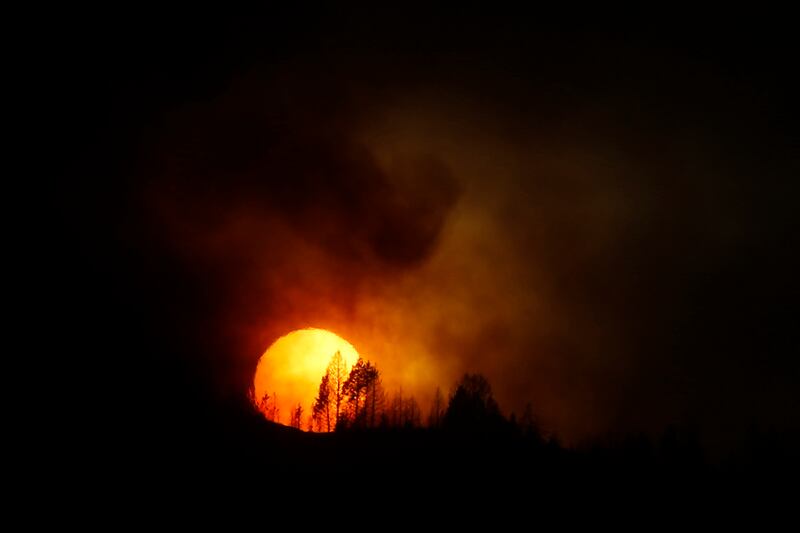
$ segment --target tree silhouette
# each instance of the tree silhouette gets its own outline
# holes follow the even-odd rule
[[[403,424],[403,402],[402,387],[397,390],[392,399],[389,406],[387,419],[389,427],[401,427]]]
[[[455,389],[450,397],[448,407],[443,420],[445,427],[463,430],[489,430],[496,429],[505,422],[499,411],[499,407],[493,397],[490,385],[486,377],[480,374],[465,374],[457,384]]]
[[[336,351],[329,364],[326,373],[328,376],[330,394],[334,409],[335,417],[335,423],[338,425],[343,415],[342,404],[345,397],[343,389],[345,380],[347,379],[347,374],[346,363],[340,352]]]
[[[271,396],[267,393],[264,394],[261,399],[255,402],[256,407],[269,421],[279,422],[280,412],[277,401],[277,395],[274,391]],[[255,396],[251,395],[251,402]]]
[[[384,390],[380,374],[376,369],[376,376],[370,383],[367,388],[365,404],[366,412],[366,422],[369,427],[377,427],[380,423],[385,407],[386,395]]]
[[[421,426],[421,412],[417,400],[412,396],[402,401],[402,427],[407,428],[413,428]]]
[[[350,410],[350,422],[355,427],[363,427],[367,425],[368,421],[368,394],[379,377],[379,373],[376,367],[363,358],[359,358],[353,367],[348,377],[343,386],[344,393],[347,397]]]
[[[428,419],[428,426],[432,428],[438,428],[441,426],[445,411],[444,399],[440,388],[437,386]]]
[[[267,392],[262,397],[257,404],[258,409],[269,419],[268,412],[270,396]]]
[[[296,407],[291,411],[290,422],[290,426],[301,430],[301,425],[303,409],[299,402]]]
[[[315,399],[312,408],[312,419],[319,431],[324,428],[327,432],[331,432],[330,399],[331,394],[330,373],[328,370],[323,376],[320,383],[317,397]]]
[[[395,393],[390,403],[388,408],[382,417],[382,424],[394,428],[408,428],[419,427],[421,424],[421,413],[418,402],[413,396],[407,397],[403,396],[402,388],[399,388]]]

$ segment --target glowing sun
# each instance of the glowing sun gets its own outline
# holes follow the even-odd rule
[[[309,414],[321,380],[333,355],[339,350],[345,362],[348,371],[360,356],[351,344],[334,333],[323,329],[308,328],[293,331],[277,339],[265,352],[259,360],[253,382],[254,399],[257,402],[269,395],[267,416],[278,422],[287,423],[291,420],[291,414],[299,404],[302,408],[302,429],[306,428]]]

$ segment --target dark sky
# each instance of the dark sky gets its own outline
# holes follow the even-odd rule
[[[796,39],[787,23],[739,17],[610,25],[520,13],[489,13],[477,8],[436,14],[411,9],[395,12],[269,12],[242,16],[125,14],[94,25],[75,13],[40,27],[37,97],[52,171],[56,223],[46,229],[50,251],[63,265],[45,277],[63,342],[81,349],[73,365],[85,378],[83,412],[103,414],[91,399],[98,388],[114,398],[120,389],[147,387],[145,407],[116,401],[145,432],[155,423],[202,424],[205,414],[246,388],[259,355],[277,337],[296,327],[319,326],[336,330],[377,363],[389,384],[413,391],[424,404],[439,384],[446,390],[463,371],[486,372],[506,413],[532,402],[546,426],[569,442],[607,433],[658,432],[671,423],[692,426],[714,448],[731,448],[753,426],[786,430],[797,428],[798,344],[795,321],[798,170]]]

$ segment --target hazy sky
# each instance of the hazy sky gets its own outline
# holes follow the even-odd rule
[[[388,385],[416,394],[424,405],[438,385],[446,390],[466,370],[486,373],[505,413],[531,402],[546,427],[570,441],[608,432],[658,431],[672,422],[696,427],[711,441],[725,442],[754,423],[782,428],[796,425],[797,344],[791,312],[796,286],[797,143],[788,126],[797,106],[779,73],[786,55],[781,39],[759,42],[760,55],[730,34],[694,29],[679,36],[661,32],[554,32],[543,27],[469,12],[436,23],[410,15],[384,29],[356,18],[316,19],[294,33],[239,20],[214,33],[198,26],[178,40],[166,22],[149,49],[122,46],[111,71],[100,75],[90,53],[81,70],[104,98],[77,161],[88,161],[71,195],[108,218],[137,287],[147,287],[137,306],[179,356],[175,374],[190,376],[216,395],[239,394],[250,380],[258,357],[275,338],[297,327],[314,326],[335,330],[379,366]]]

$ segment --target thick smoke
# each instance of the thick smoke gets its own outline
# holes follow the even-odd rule
[[[487,373],[507,413],[531,401],[546,427],[571,440],[609,431],[659,430],[671,422],[699,426],[716,435],[747,425],[745,419],[781,421],[792,389],[779,352],[787,348],[788,306],[782,294],[797,284],[782,236],[792,235],[788,209],[793,185],[780,165],[768,162],[785,154],[758,143],[758,133],[741,129],[728,113],[754,98],[747,90],[730,93],[725,82],[665,60],[643,69],[635,55],[614,68],[638,65],[638,77],[620,83],[616,71],[593,66],[577,77],[551,65],[542,80],[519,81],[500,68],[490,76],[454,66],[448,76],[416,72],[411,80],[379,70],[370,81],[353,82],[366,66],[324,75],[317,70],[238,78],[220,97],[188,104],[170,113],[146,145],[142,206],[158,240],[204,294],[201,307],[217,352],[208,355],[216,385],[228,395],[243,392],[261,353],[273,339],[297,327],[332,328],[378,364],[389,387],[400,387],[426,401],[438,385],[446,389],[464,370]],[[693,123],[701,109],[711,125]],[[753,145],[753,151],[731,153],[741,145]]]
[[[380,164],[371,148],[356,138],[357,115],[343,112],[350,105],[345,97],[321,104],[314,95],[293,93],[283,101],[266,84],[248,80],[217,101],[191,106],[172,115],[148,153],[147,184],[142,199],[158,236],[200,283],[210,303],[202,306],[213,316],[205,317],[231,342],[211,365],[220,368],[224,386],[241,391],[251,376],[257,358],[274,338],[295,328],[311,326],[331,328],[357,344],[363,325],[358,315],[373,288],[393,283],[418,270],[437,248],[448,215],[459,198],[460,186],[446,164],[423,149],[398,159],[391,168]],[[372,325],[380,337],[381,319],[372,316]],[[380,362],[381,354],[364,353]]]

